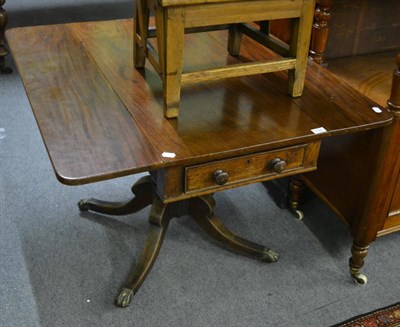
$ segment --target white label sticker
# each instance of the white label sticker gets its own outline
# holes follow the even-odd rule
[[[382,113],[382,110],[378,107],[374,106],[373,108],[372,106],[372,110],[377,113]]]
[[[167,158],[175,158],[176,156],[176,154],[175,153],[167,152],[163,152],[162,155],[162,157]]]
[[[319,134],[327,132],[327,130],[325,128],[321,127],[313,129],[310,130],[315,134]]]

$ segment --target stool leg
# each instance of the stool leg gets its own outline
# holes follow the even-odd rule
[[[158,72],[164,84],[164,73],[165,75],[164,69],[165,65],[164,61],[165,57],[165,44],[164,40],[165,36],[164,30],[165,32],[164,21],[165,21],[164,16],[164,12],[161,8],[157,8],[155,15],[156,27],[157,43],[159,71]]]
[[[150,12],[145,0],[137,0],[136,5],[136,9],[134,27],[134,64],[135,68],[144,68],[145,64],[146,57],[147,51],[147,37],[148,33],[149,21]]]
[[[239,31],[239,24],[233,24],[229,26],[228,45],[228,51],[230,55],[234,56],[238,56],[240,53],[240,49],[242,37],[242,32]]]
[[[303,0],[302,10],[300,19],[293,19],[292,32],[292,40],[290,46],[290,55],[296,57],[296,68],[289,71],[289,92],[294,98],[302,95],[307,65],[309,47],[310,43],[314,9],[314,0]]]
[[[270,33],[270,22],[268,21],[260,21],[259,23],[259,27],[260,31],[267,35],[271,34]]]
[[[179,113],[179,109],[181,85],[181,80],[183,60],[184,32],[184,11],[180,8],[164,8],[158,7],[156,15],[156,27],[160,36],[158,39],[158,46],[160,62],[160,68],[164,85],[163,90],[164,112],[165,117],[170,118],[178,117]]]

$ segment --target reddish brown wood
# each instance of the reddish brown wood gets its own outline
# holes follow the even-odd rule
[[[274,35],[274,36],[287,43],[289,43],[291,38],[291,20],[289,19],[281,19],[279,20],[273,20],[270,24],[270,33]]]
[[[396,114],[399,113],[400,109],[400,54],[398,54],[396,60],[397,67],[393,74],[393,78],[392,85],[391,94],[389,99],[388,102],[389,109],[396,113]]]
[[[400,32],[400,26],[398,23],[398,18],[400,14],[400,2],[397,0],[387,0],[383,2],[375,0],[362,0],[358,1],[338,0],[317,0],[310,51],[310,57],[315,61],[322,64],[326,58],[337,58],[374,53],[378,51],[383,52],[398,50],[400,45],[398,36]],[[290,40],[290,21],[286,20],[280,21],[279,20],[271,22],[271,33],[283,40],[287,42]]]
[[[389,216],[385,223],[384,229],[390,232],[391,231],[400,230],[400,173],[393,194],[392,203],[391,201],[389,212]],[[400,110],[400,54],[399,54],[396,61],[397,65],[397,70],[395,70],[393,77],[393,85],[390,97],[388,104],[392,111],[396,113],[396,117],[398,118],[398,114]],[[397,161],[395,170],[400,172],[399,164],[400,166],[400,157]]]
[[[390,51],[392,52],[379,52],[372,54],[360,56],[345,57],[345,58],[330,59],[328,69],[337,77],[341,80],[349,84],[353,87],[373,100],[382,107],[386,107],[392,84],[393,59],[397,54],[397,52]]]
[[[328,23],[331,18],[331,11],[333,4],[333,0],[318,0],[317,3],[315,12],[313,28],[310,49],[310,57],[316,62],[320,64],[324,61],[326,45],[328,37],[329,29]]]
[[[349,0],[335,0],[332,9],[332,18],[329,24],[329,36],[325,52],[328,59],[368,54],[372,53],[392,51],[400,49],[399,37],[400,29],[398,22],[398,18],[400,14],[400,2],[397,0],[387,0],[383,1],[371,0],[347,1]]]
[[[162,159],[131,118],[125,107],[103,75],[100,68],[93,61],[69,26],[63,25],[10,30],[8,36],[16,42],[11,42],[15,54],[20,54],[15,57],[19,71],[27,87],[31,104],[58,178],[63,184],[79,184],[117,177],[149,169],[162,163]],[[142,149],[138,154],[134,149]]]
[[[156,186],[153,182],[150,176],[144,176],[131,188],[135,196],[133,199],[123,202],[109,202],[92,199],[82,200],[79,203],[80,210],[85,211],[89,210],[100,213],[114,215],[122,215],[135,212],[151,204],[149,219],[150,225],[147,234],[146,242],[143,250],[134,269],[129,275],[125,285],[116,299],[116,305],[123,307],[127,307],[149,273],[158,255],[166,233],[170,220],[175,217],[180,217],[186,215],[191,215],[204,231],[232,251],[249,256],[264,262],[276,262],[279,256],[276,252],[262,245],[252,242],[237,235],[225,226],[219,218],[214,214],[215,200],[209,195],[172,203],[165,203],[156,195],[155,190]]]
[[[181,103],[185,108],[177,120],[164,119],[162,101],[162,86],[156,72],[148,67],[139,72],[133,68],[133,20],[114,21],[20,28],[8,31],[9,42],[49,155],[59,180],[67,184],[80,184],[113,178],[142,171],[151,171],[152,182],[148,177],[143,193],[151,191],[153,204],[149,219],[152,224],[143,255],[117,301],[122,307],[127,304],[150,270],[159,250],[170,218],[191,213],[210,234],[232,248],[266,261],[277,261],[277,255],[273,251],[240,238],[225,228],[213,214],[214,201],[208,194],[230,187],[234,187],[301,171],[314,169],[321,138],[385,126],[391,123],[392,115],[387,111],[377,114],[370,109],[374,102],[340,82],[318,64],[310,63],[302,99],[293,99],[286,94],[288,74],[284,72],[232,79],[188,87],[183,90]],[[186,53],[188,66],[201,67],[226,63],[226,56],[222,56],[228,35],[222,31],[214,34],[204,33],[199,36],[189,35],[186,41],[192,45]],[[216,170],[232,169],[238,180],[230,186],[217,184],[216,188],[185,189],[189,179],[187,170],[212,166],[211,179]],[[150,196],[138,196],[137,200],[114,204],[90,200],[81,202],[80,208],[115,214],[123,214],[137,210],[150,202]],[[243,36],[241,57],[228,59],[233,62],[256,60],[265,54],[265,48]],[[283,166],[266,176],[264,166],[269,172],[276,154],[288,169],[277,173]],[[317,134],[313,129],[323,127],[327,130]]]
[[[132,21],[125,20],[46,27],[37,27],[10,30],[8,34],[13,51],[54,166],[63,183],[80,183],[106,179],[133,172],[160,168],[165,165],[192,164],[307,142],[325,137],[385,125],[392,119],[387,112],[377,116],[371,109],[373,102],[337,80],[324,69],[313,63],[309,65],[304,94],[300,99],[292,99],[286,95],[287,76],[284,72],[226,80],[185,88],[182,93],[183,111],[178,120],[170,121],[163,118],[161,82],[151,69],[146,69],[143,75],[134,69],[132,61],[133,38]],[[226,61],[224,54],[227,33],[219,32],[211,37],[206,33],[188,36],[187,65],[199,67],[219,64]],[[257,43],[243,37],[242,56],[256,61],[260,56],[265,56],[265,49]],[[310,129],[324,127],[328,133],[314,134]],[[176,158],[162,158],[163,151],[176,153]],[[73,161],[66,153],[76,156]],[[239,59],[230,58],[234,62]]]
[[[286,74],[268,74],[263,77],[255,76],[249,78],[231,79],[199,86],[184,87],[182,94],[182,111],[178,120],[167,122],[161,118],[161,84],[150,70],[146,72],[145,79],[136,71],[131,69],[129,56],[131,52],[132,43],[125,40],[131,36],[131,27],[128,21],[119,27],[118,34],[113,22],[105,22],[94,29],[89,25],[74,25],[74,30],[85,43],[86,47],[115,89],[135,120],[148,125],[143,128],[160,153],[173,150],[177,155],[173,161],[179,161],[190,156],[212,155],[218,157],[218,152],[237,150],[232,154],[245,153],[248,146],[256,146],[260,150],[271,148],[279,144],[288,145],[297,137],[318,138],[310,132],[311,128],[327,125],[330,134],[342,133],[344,127],[353,130],[358,130],[357,121],[363,126],[370,122],[375,124],[376,116],[368,110],[374,103],[361,95],[354,96],[353,89],[346,85],[342,85],[325,70],[316,65],[309,66],[305,95],[300,99],[309,99],[300,112],[296,108],[299,102],[286,96]],[[187,36],[191,45],[186,48],[187,70],[192,66],[200,67],[217,66],[227,61],[224,54],[227,34],[222,32],[210,38],[207,34]],[[257,59],[261,56],[265,57],[264,48],[244,37],[243,58]],[[298,123],[290,129],[281,129],[278,125],[290,120],[296,112]],[[214,140],[205,147],[198,141],[206,136]],[[246,122],[242,129],[236,130],[237,118]],[[335,101],[326,101],[336,94],[343,94],[344,102],[336,96]],[[311,114],[303,115],[303,111],[311,109],[315,104],[319,104]],[[363,112],[358,112],[347,104],[351,103]],[[253,108],[239,110],[237,105],[240,98],[242,108]],[[139,89],[136,94],[131,93],[132,86]],[[318,110],[322,100],[325,111]],[[318,87],[319,82],[328,86],[325,88]],[[145,103],[140,103],[141,98],[150,99]],[[270,107],[277,110],[264,110]],[[230,58],[234,63],[238,59]],[[149,84],[153,92],[149,93]],[[219,42],[212,42],[217,37]],[[200,53],[208,53],[201,57]],[[124,76],[118,73],[124,71]],[[143,111],[143,104],[147,109]]]
[[[361,217],[353,226],[354,242],[357,246],[366,246],[376,238],[378,232],[384,229],[385,225],[385,221],[389,213],[397,179],[400,172],[400,158],[398,148],[398,141],[400,137],[400,55],[398,54],[396,63],[398,67],[394,70],[391,94],[387,104],[394,116],[394,120],[392,124],[382,130],[382,135],[377,135],[372,144],[371,155],[374,159],[368,192]]]
[[[357,277],[359,270],[364,264],[364,259],[368,252],[368,247],[376,238],[378,233],[382,234],[399,229],[393,221],[387,223],[388,216],[393,208],[393,201],[399,201],[394,199],[396,186],[400,170],[400,160],[398,144],[400,137],[400,69],[398,68],[394,71],[391,95],[387,105],[394,116],[393,124],[375,132],[371,131],[327,140],[322,143],[319,162],[317,171],[304,175],[303,178],[309,186],[337,212],[343,219],[349,223],[354,240],[350,262],[350,267],[353,275]],[[336,169],[342,173],[337,176],[333,176],[332,171]],[[398,56],[396,65],[400,66],[400,57]]]
[[[400,154],[394,164],[394,169],[395,175],[393,176],[398,176],[396,184],[391,194],[393,194],[392,199],[389,210],[388,216],[382,229],[377,233],[382,235],[387,233],[400,230]],[[396,123],[399,124],[398,122],[400,114],[400,54],[398,54],[396,59],[397,69],[394,71],[393,76],[391,93],[390,97],[388,101],[388,106],[394,114]]]
[[[148,206],[152,204],[154,196],[154,184],[152,181],[151,176],[147,175],[138,180],[131,188],[132,193],[135,195],[132,199],[122,202],[111,202],[93,199],[86,199],[79,201],[78,206],[81,211],[93,211],[104,214],[111,215],[126,215],[134,213],[139,211]]]
[[[331,13],[334,0],[317,0],[315,9],[310,48],[309,54],[311,59],[319,64],[323,63],[325,59],[325,52],[328,39],[329,29],[329,22],[332,15]],[[291,35],[291,23],[289,18],[285,20],[276,20],[272,21],[270,30],[273,35],[287,43],[290,41]]]
[[[226,159],[226,160],[186,167],[186,193],[203,189],[218,188],[221,186],[230,186],[259,178],[266,179],[269,177],[277,178],[277,174],[284,176],[288,173],[293,173],[294,170],[306,170],[315,169],[318,152],[314,152],[314,157],[310,165],[304,165],[304,159],[309,146],[301,145],[281,150],[269,151],[265,153],[260,153],[256,155],[242,156],[240,158]],[[272,162],[276,159],[285,162],[285,166],[282,170],[278,172],[272,167]],[[214,174],[218,171],[229,175],[218,183],[218,177]],[[319,143],[314,145],[318,147]]]
[[[357,283],[365,284],[366,283],[366,279],[360,279],[360,272],[359,274],[360,269],[364,266],[364,259],[367,255],[368,253],[369,245],[367,246],[359,246],[356,244],[354,242],[351,248],[351,253],[352,255],[349,261],[350,272],[352,276],[356,279]]]
[[[383,129],[382,133],[376,134],[373,139],[372,146],[370,173],[367,177],[369,181],[365,202],[361,204],[362,210],[359,217],[354,217],[351,228],[354,239],[354,247],[365,249],[360,253],[355,251],[350,261],[350,268],[359,269],[363,264],[363,259],[366,255],[369,244],[376,239],[378,231],[383,229],[386,218],[389,211],[391,196],[388,196],[388,189],[393,189],[396,180],[392,177],[398,175],[399,171],[395,172],[395,164],[398,160],[398,139],[400,138],[399,111],[394,111],[395,116],[394,121],[391,125]]]
[[[305,189],[305,185],[299,175],[294,175],[290,177],[289,190],[289,204],[291,209],[297,210],[302,201],[304,189]]]

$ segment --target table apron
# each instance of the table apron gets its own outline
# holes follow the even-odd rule
[[[259,152],[220,160],[196,163],[184,166],[175,166],[164,168],[151,172],[151,175],[157,187],[157,194],[164,203],[168,203],[212,193],[249,184],[281,178],[296,174],[305,173],[316,169],[320,145],[320,140],[263,152]]]

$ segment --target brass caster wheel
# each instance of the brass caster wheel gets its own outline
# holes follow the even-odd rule
[[[367,278],[364,274],[358,273],[352,276],[352,277],[356,285],[363,286],[366,284],[367,284]]]
[[[79,210],[82,211],[88,211],[89,209],[89,208],[88,204],[86,200],[80,200],[78,203]]]
[[[122,290],[116,299],[116,304],[119,308],[120,307],[124,308],[129,306],[132,300],[134,294],[132,289],[124,288]]]
[[[301,210],[295,209],[294,208],[293,213],[295,218],[299,220],[302,220],[304,218],[304,214]]]
[[[272,263],[273,262],[277,262],[279,258],[279,254],[274,251],[268,248],[265,248],[264,252],[261,258],[261,261],[264,262]]]

